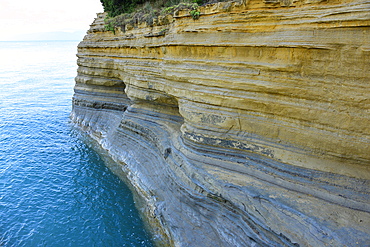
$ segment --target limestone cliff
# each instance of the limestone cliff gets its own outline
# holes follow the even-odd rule
[[[200,7],[201,18],[193,20],[187,11],[178,11],[175,15],[158,18],[153,25],[139,24],[135,27],[128,25],[114,33],[104,30],[104,14],[99,14],[78,49],[78,66],[72,116],[72,120],[99,142],[122,167],[132,184],[145,201],[145,214],[156,232],[168,246],[368,246],[370,241],[370,1],[338,0],[249,0],[241,2],[226,2]]]

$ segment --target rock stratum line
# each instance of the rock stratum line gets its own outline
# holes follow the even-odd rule
[[[73,100],[72,120],[105,148],[126,173],[132,185],[145,202],[144,213],[163,245],[183,246],[368,246],[370,240],[370,1],[332,0],[252,0],[241,2],[224,2],[200,7],[201,19],[193,20],[188,11],[179,11],[173,16],[156,18],[152,27],[140,22],[135,26],[127,25],[113,33],[104,29],[105,14],[99,14],[82,42],[78,46],[78,72]]]

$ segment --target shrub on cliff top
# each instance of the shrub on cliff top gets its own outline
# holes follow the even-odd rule
[[[161,12],[161,9],[167,8],[178,5],[181,3],[193,3],[201,5],[207,1],[205,0],[148,0],[100,0],[103,6],[104,11],[108,13],[109,17],[114,17],[122,14],[136,12],[140,12],[146,6],[150,6],[153,12]],[[221,1],[223,0],[218,0]]]
[[[112,17],[117,16],[123,13],[128,13],[133,12],[137,5],[145,2],[145,0],[100,0],[103,6],[105,12],[107,12],[111,18]]]
[[[161,15],[163,16],[172,15],[177,11],[184,10],[188,10],[191,17],[195,20],[199,19],[201,14],[199,11],[198,6],[208,4],[227,1],[229,0],[100,0],[104,7],[104,11],[109,14],[105,20],[105,29],[114,33],[116,28],[120,28],[124,33],[129,24],[131,27],[140,23],[145,22],[152,27],[154,19]]]

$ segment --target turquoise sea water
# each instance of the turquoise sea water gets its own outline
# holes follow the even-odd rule
[[[78,42],[0,42],[0,246],[143,246],[152,246],[148,233],[144,229],[133,201],[132,195],[127,186],[106,167],[101,157],[84,143],[69,123],[74,81],[76,74],[76,49]]]

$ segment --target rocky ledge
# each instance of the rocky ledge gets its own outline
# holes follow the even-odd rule
[[[159,17],[151,27],[144,23],[118,29],[113,33],[104,29],[104,14],[99,14],[82,42],[78,46],[78,72],[73,100],[72,120],[99,143],[122,167],[132,185],[145,203],[144,214],[162,244],[176,246],[367,246],[370,241],[370,2],[349,0],[249,0],[241,2],[225,2],[199,7],[200,18],[194,21],[188,11],[179,11],[173,16]]]

